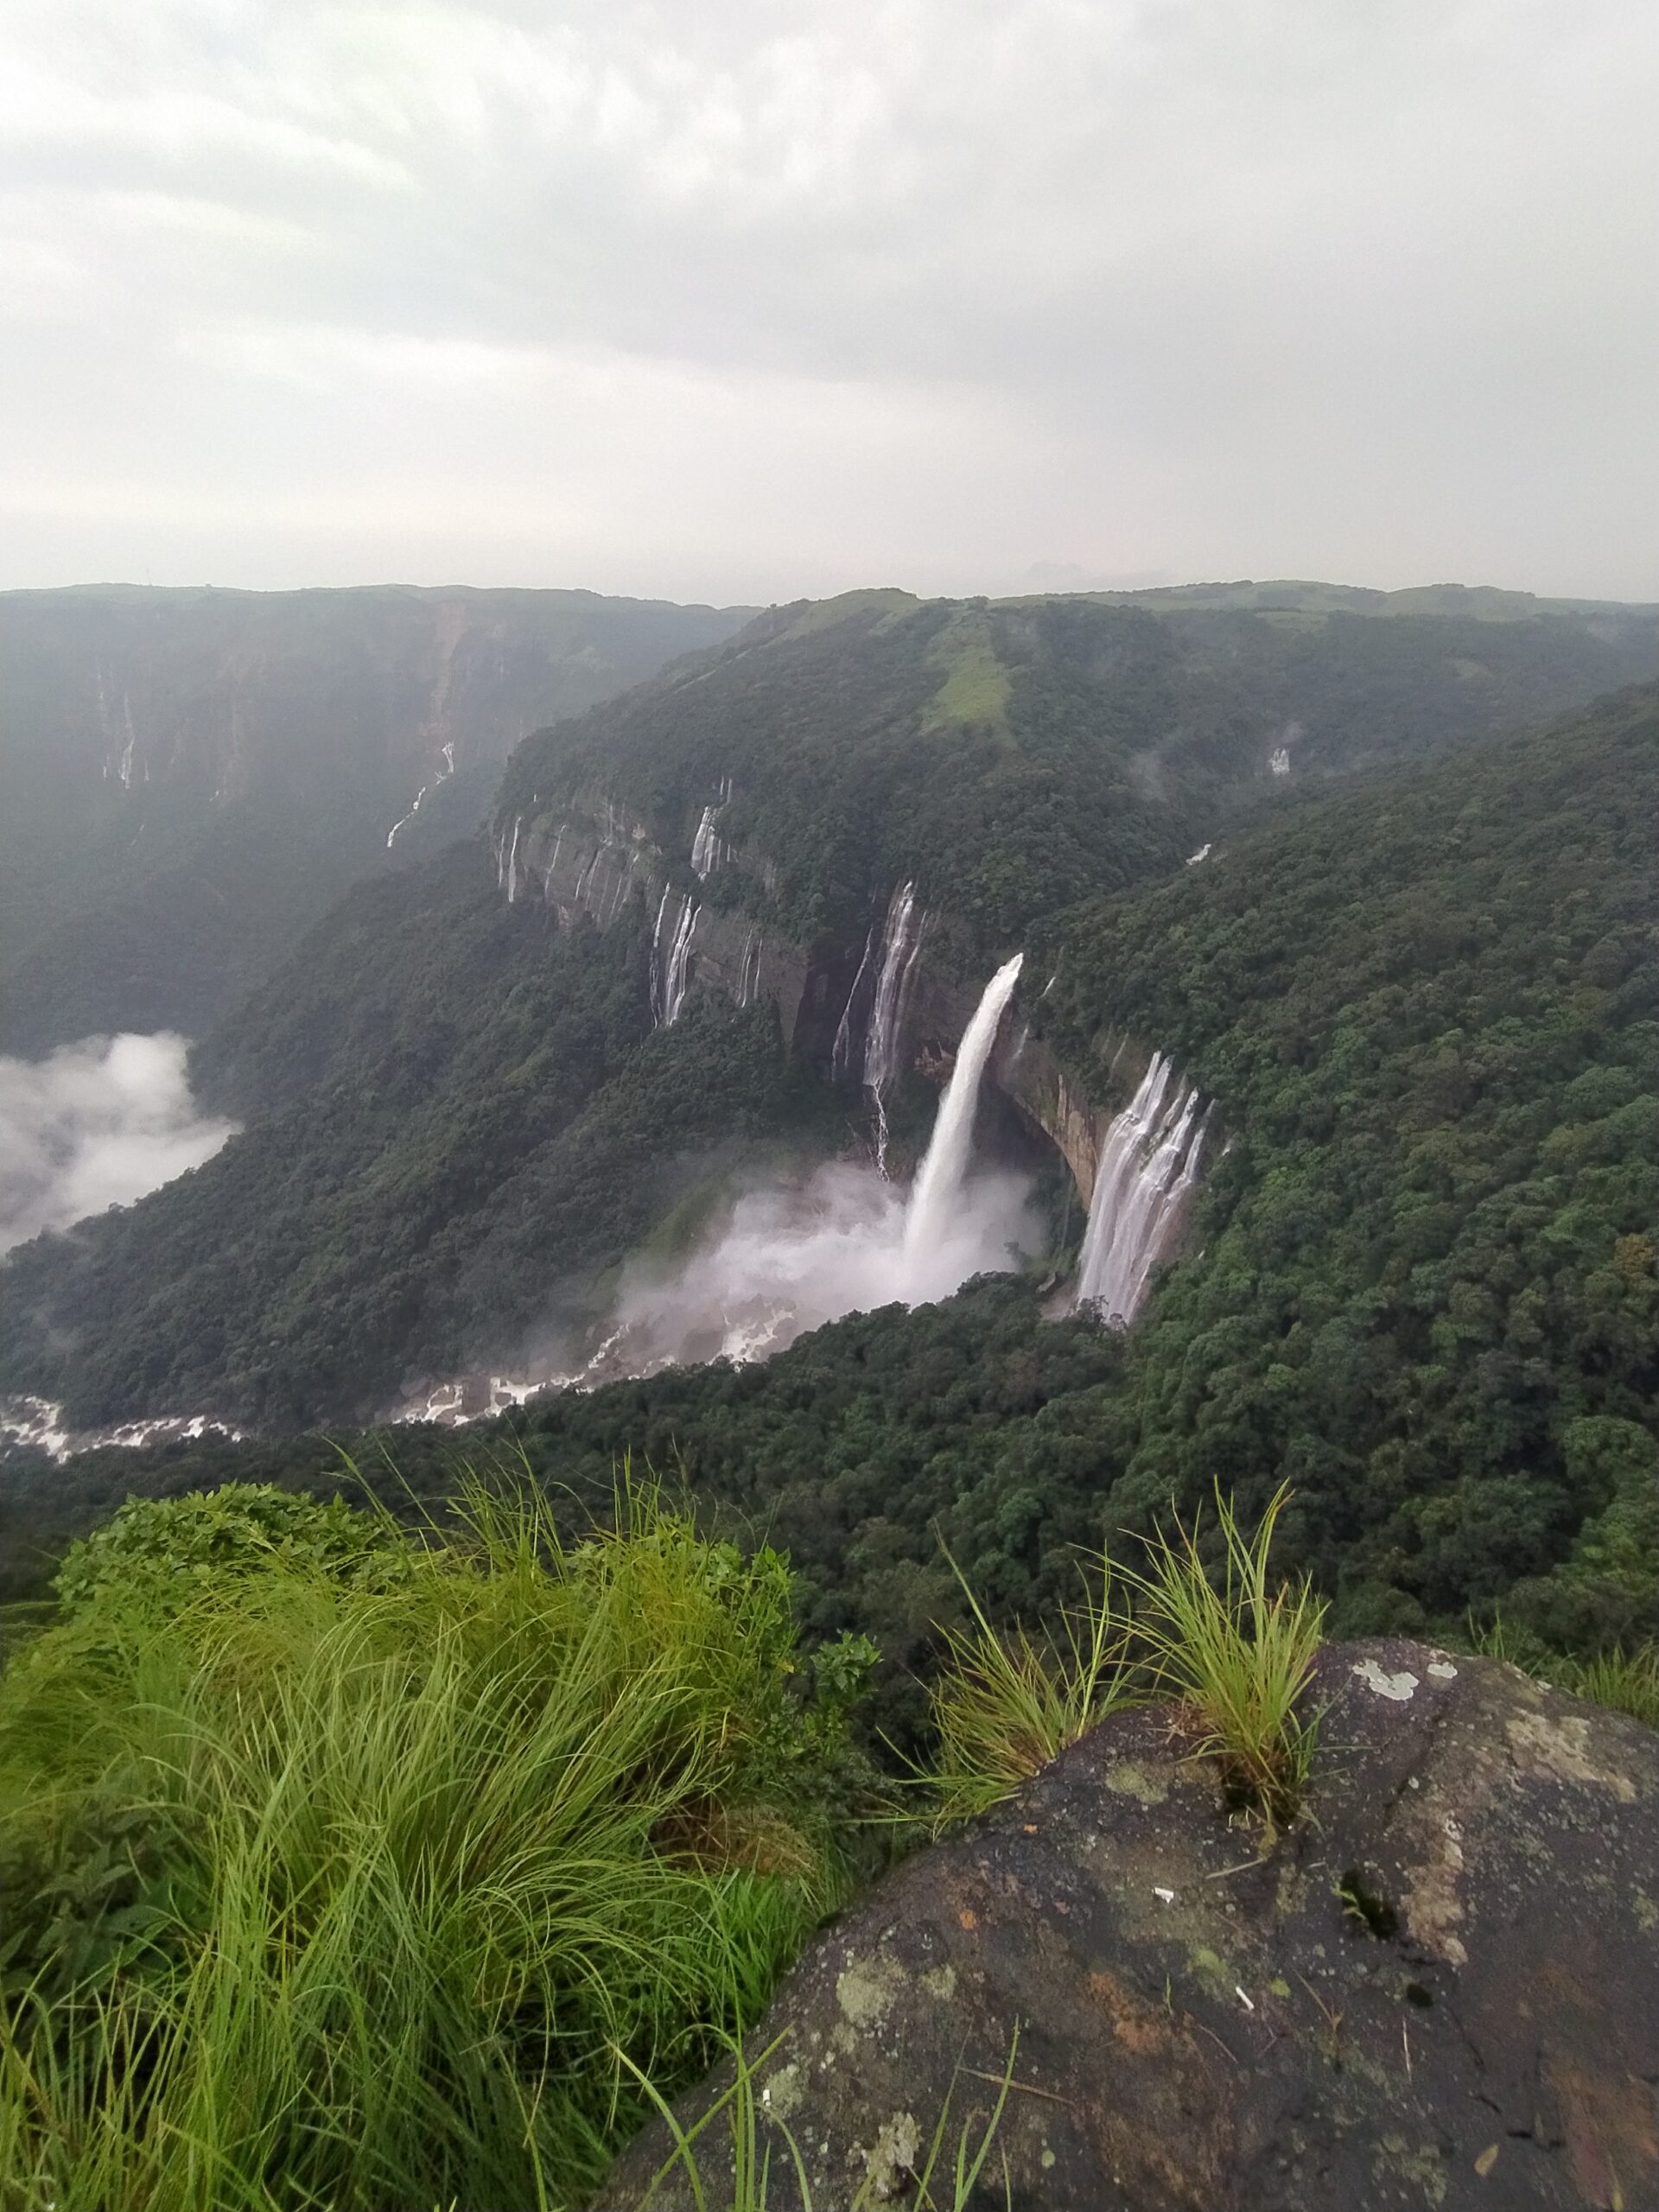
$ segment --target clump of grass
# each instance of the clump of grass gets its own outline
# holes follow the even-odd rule
[[[1621,1644],[1592,1658],[1574,1662],[1561,1685],[1575,1694],[1609,1709],[1627,1714],[1651,1727],[1659,1728],[1659,1646],[1651,1641],[1627,1653]]]
[[[448,1539],[404,1543],[397,1573],[365,1575],[288,1549],[234,1578],[107,1584],[16,1658],[0,1688],[0,1876],[8,1898],[9,1980],[0,1995],[0,2212],[96,2206],[98,2212],[372,2212],[387,2205],[552,2205],[586,2195],[647,2106],[640,2078],[676,2091],[754,2018],[804,1934],[841,1894],[834,1840],[816,1809],[817,1752],[794,1700],[789,1573],[781,1559],[709,1544],[652,1493],[625,1490],[615,1529],[567,1543],[542,1499],[499,1500],[475,1489]]]
[[[1307,1707],[1307,1694],[1323,1634],[1325,1607],[1305,1581],[1274,1586],[1268,1564],[1274,1529],[1290,1492],[1285,1484],[1274,1495],[1253,1536],[1244,1534],[1233,1505],[1216,1485],[1216,1505],[1222,1550],[1220,1582],[1212,1582],[1201,1554],[1199,1519],[1154,1539],[1146,1572],[1124,1576],[1138,1597],[1137,1625],[1148,1651],[1155,1688],[1178,1699],[1191,1717],[1198,1752],[1216,1758],[1230,1789],[1274,1823],[1294,1817],[1300,1806],[1317,1744],[1319,1719]]]
[[[973,1615],[970,1629],[945,1629],[944,1657],[928,1694],[938,1743],[929,1777],[935,1796],[934,1821],[937,1829],[990,1808],[1131,1697],[1135,1681],[1128,1655],[1128,1630],[1114,1599],[1112,1563],[1104,1553],[1084,1572],[1082,1603],[1061,1610],[1056,1631],[1036,1638],[1022,1627],[1002,1632],[993,1627],[979,1599],[951,1561]]]
[[[1536,1678],[1575,1696],[1659,1728],[1659,1644],[1651,1639],[1628,1650],[1621,1643],[1586,1657],[1560,1652],[1524,1628],[1517,1630],[1497,1611],[1486,1624],[1470,1623],[1470,1640],[1476,1653],[1516,1665]]]

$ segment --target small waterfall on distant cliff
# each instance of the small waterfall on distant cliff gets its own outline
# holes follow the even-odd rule
[[[1022,966],[1023,954],[1016,954],[992,977],[958,1046],[955,1067],[940,1105],[935,1128],[909,1204],[904,1231],[904,1255],[907,1262],[940,1242],[949,1230],[959,1204],[971,1152],[973,1128],[980,1082],[995,1039],[997,1030]]]
[[[700,909],[693,896],[688,893],[682,899],[664,959],[664,925],[668,912],[670,892],[664,889],[653,933],[651,968],[651,995],[656,1027],[672,1026],[681,1010],[688,985],[690,950]]]
[[[724,865],[729,856],[729,849],[716,832],[719,817],[732,800],[732,780],[728,776],[721,780],[718,798],[703,808],[698,828],[695,834],[690,855],[690,868],[701,882],[711,873]]]
[[[721,863],[724,849],[715,826],[721,809],[716,804],[705,806],[691,849],[690,864],[693,872],[702,881]]]
[[[833,1075],[839,1077],[850,1072],[855,1048],[855,1017],[866,977],[868,972],[875,942],[875,932],[874,927],[868,932],[863,953],[838,1027],[832,1050],[831,1066]]]
[[[1182,1203],[1197,1178],[1207,1114],[1200,1119],[1197,1090],[1176,1081],[1168,1058],[1156,1053],[1129,1104],[1114,1119],[1101,1153],[1080,1262],[1077,1304],[1096,1306],[1107,1319],[1125,1325],[1132,1317],[1153,1270],[1179,1221]]]
[[[926,925],[926,913],[917,915],[914,883],[907,880],[893,893],[881,936],[862,1055],[861,1081],[871,1095],[877,1122],[877,1166],[885,1176],[887,1135],[885,1095],[898,1071],[902,1027],[911,983]],[[850,1071],[876,938],[871,931],[838,1028],[832,1052],[832,1071],[838,1075]]]

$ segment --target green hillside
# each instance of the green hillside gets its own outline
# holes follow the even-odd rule
[[[604,799],[636,813],[664,854],[687,855],[703,808],[729,786],[718,828],[734,854],[702,892],[800,940],[861,935],[870,906],[907,875],[987,947],[1006,944],[1038,917],[1095,891],[1116,891],[1167,873],[1244,809],[1305,785],[1450,751],[1475,737],[1536,721],[1659,671],[1659,634],[1650,609],[1606,615],[1536,603],[1502,621],[1435,603],[1402,613],[1388,596],[1319,588],[1332,605],[1194,604],[1179,594],[1116,604],[1075,597],[1000,602],[923,601],[885,591],[774,611],[709,657],[524,744],[510,763],[496,810],[498,826]],[[1285,779],[1269,765],[1281,747],[1290,754]]]
[[[499,853],[509,818],[631,817],[645,866],[627,898],[562,926],[533,895],[509,907],[481,846],[461,846],[359,888],[206,1040],[194,1065],[200,1090],[249,1124],[216,1160],[132,1208],[20,1252],[0,1274],[0,1385],[63,1399],[77,1425],[188,1409],[267,1425],[364,1417],[392,1403],[407,1379],[575,1342],[602,1316],[625,1256],[764,1141],[816,1154],[844,1142],[849,1103],[765,1001],[740,1018],[720,992],[697,992],[673,1031],[652,1034],[649,984],[657,885],[693,884],[711,909],[798,953],[831,1031],[870,923],[900,877],[915,877],[930,912],[928,969],[948,986],[1085,899],[1179,874],[1189,850],[1265,809],[1269,820],[1340,778],[1457,750],[1499,720],[1599,683],[1649,650],[1635,619],[1608,636],[1577,613],[1475,625],[1465,617],[1318,613],[1287,628],[1274,611],[1209,608],[1176,614],[1077,601],[925,603],[887,591],[772,612],[733,640],[520,746],[494,811]],[[720,792],[727,861],[698,886],[685,864],[701,813]],[[1153,1043],[1185,1042],[1152,1001],[1126,1018]],[[1211,896],[1203,870],[1179,896]]]
[[[621,1451],[683,1465],[697,1494],[788,1548],[806,1578],[813,1632],[866,1628],[897,1662],[919,1659],[951,1594],[939,1538],[999,1610],[1029,1611],[1061,1592],[1072,1543],[1199,1504],[1217,1479],[1254,1510],[1285,1476],[1298,1491],[1283,1536],[1287,1559],[1309,1567],[1352,1629],[1452,1624],[1500,1604],[1565,1645],[1642,1634],[1656,1580],[1654,1431],[1659,1427],[1659,1111],[1653,1103],[1659,998],[1650,827],[1659,794],[1659,690],[1647,686],[1567,723],[1277,811],[1209,862],[1139,898],[1090,901],[1042,925],[1031,972],[1058,971],[1026,1009],[1085,1084],[1106,1037],[1125,1023],[1160,1039],[1216,1098],[1230,1141],[1205,1187],[1189,1244],[1128,1338],[1042,1319],[1033,1292],[1015,1281],[984,1284],[938,1307],[849,1318],[760,1367],[690,1370],[539,1404],[506,1427],[544,1477],[594,1493]],[[125,1481],[172,1487],[237,1467],[315,1481],[330,1455],[303,1440],[82,1462],[49,1478],[61,1510],[89,1514]],[[408,1431],[396,1448],[418,1488],[442,1490],[457,1447],[438,1433]],[[470,1431],[467,1449],[488,1452],[500,1431]]]

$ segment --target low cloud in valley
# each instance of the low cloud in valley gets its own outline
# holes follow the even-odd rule
[[[203,1116],[196,1110],[187,1074],[188,1039],[164,1033],[82,1039],[36,1061],[0,1056],[0,1251],[115,1205],[125,1205],[212,1156],[236,1130],[233,1122]]]

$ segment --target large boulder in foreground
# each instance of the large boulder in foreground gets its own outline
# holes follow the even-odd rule
[[[902,2205],[947,2096],[952,2142],[962,2120],[989,2112],[1018,2028],[1013,2086],[978,2205],[1094,2212],[1370,2212],[1370,2208],[1582,2208],[1640,2212],[1659,2206],[1659,1734],[1542,1688],[1508,1665],[1382,1640],[1326,1649],[1318,1693],[1328,1706],[1306,1813],[1273,1844],[1227,1814],[1210,1770],[1184,1758],[1166,1710],[1112,1719],[987,1818],[912,1857],[808,1948],[752,2040],[772,2155],[768,2212],[802,2202],[779,2120],[799,2149],[817,2212],[844,2212],[857,2195]],[[660,2123],[629,2148],[600,2202],[690,2212],[693,2193],[677,2171],[647,2191],[672,2146]],[[717,2122],[698,2141],[709,2205],[729,2202],[729,2133]],[[683,2101],[688,2126],[731,2082],[729,2067]]]

